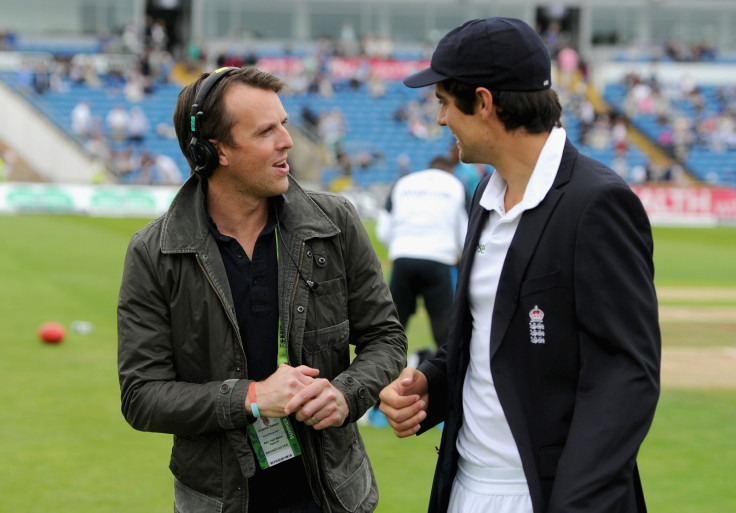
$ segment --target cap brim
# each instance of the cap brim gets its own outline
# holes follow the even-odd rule
[[[413,74],[404,79],[403,82],[407,87],[416,88],[423,87],[435,84],[450,77],[439,73],[430,67],[428,68]]]

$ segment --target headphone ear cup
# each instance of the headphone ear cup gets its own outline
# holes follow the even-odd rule
[[[197,174],[208,176],[219,164],[219,155],[217,149],[211,142],[206,140],[204,141],[193,140],[190,145],[189,150],[191,157],[196,166],[194,170]]]

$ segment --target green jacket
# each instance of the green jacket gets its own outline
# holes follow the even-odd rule
[[[183,185],[166,213],[132,236],[126,255],[118,306],[118,361],[123,415],[134,429],[174,434],[170,468],[179,487],[205,499],[213,507],[203,511],[243,512],[247,511],[248,477],[253,475],[256,463],[244,429],[254,419],[246,415],[247,365],[225,268],[204,214],[199,179],[194,175]],[[369,512],[375,509],[379,495],[373,473],[355,422],[377,402],[380,390],[398,376],[406,361],[407,341],[397,316],[378,260],[356,210],[347,199],[328,193],[306,192],[291,179],[279,228],[279,244],[287,244],[304,278],[320,284],[311,292],[290,258],[279,258],[279,310],[286,337],[290,366],[306,365],[319,369],[345,396],[351,413],[342,427],[316,431],[292,419],[313,493],[325,512]]]

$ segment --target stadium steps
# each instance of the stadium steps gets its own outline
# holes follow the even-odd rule
[[[674,160],[646,135],[635,126],[629,120],[625,118],[628,137],[632,144],[638,148],[648,157],[650,161],[656,165],[670,167]],[[587,89],[587,98],[593,105],[596,113],[606,113],[615,112],[616,108],[609,105],[602,96],[597,88],[592,82]],[[694,182],[696,181],[688,170],[686,170],[685,179],[689,182]]]

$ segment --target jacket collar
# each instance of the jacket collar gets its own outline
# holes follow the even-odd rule
[[[193,174],[182,186],[174,198],[163,220],[162,226],[161,249],[163,253],[188,253],[202,251],[210,233],[206,212],[203,203],[203,196],[201,192],[200,178]],[[317,205],[293,178],[289,175],[289,187],[283,196],[284,202],[283,215],[280,219],[281,227],[293,233],[294,237],[307,238],[332,236],[340,231],[337,227]]]

